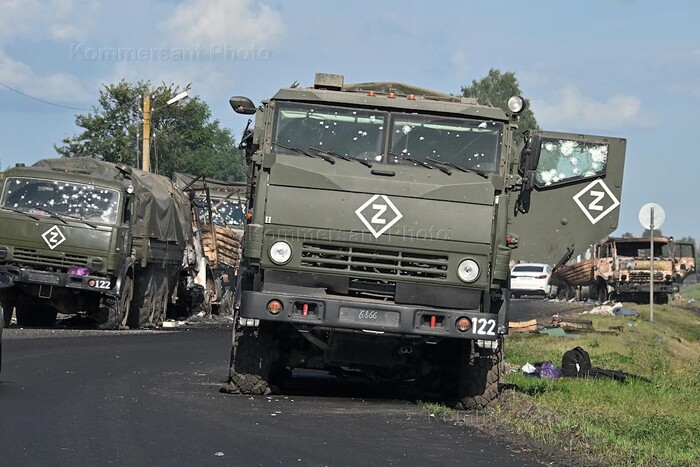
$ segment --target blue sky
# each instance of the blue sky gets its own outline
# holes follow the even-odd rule
[[[626,167],[618,234],[642,231],[637,212],[647,202],[657,202],[667,211],[662,231],[668,235],[700,237],[699,187],[700,159],[695,124],[700,103],[700,36],[697,25],[699,2],[616,1],[560,2],[549,1],[445,2],[375,1],[336,2],[315,0],[280,1],[234,0],[126,0],[106,3],[75,0],[0,0],[0,82],[34,97],[71,108],[91,109],[104,82],[147,80],[185,85],[209,104],[216,118],[239,138],[246,119],[232,113],[227,101],[232,94],[245,94],[257,102],[296,80],[310,86],[317,71],[345,74],[345,81],[400,81],[451,93],[486,75],[491,67],[515,72],[542,129],[622,137],[628,140]],[[79,131],[74,122],[76,110],[39,103],[0,86],[0,163],[3,168],[56,155],[52,146]]]

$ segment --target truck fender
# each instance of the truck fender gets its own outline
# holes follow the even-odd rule
[[[115,286],[112,291],[115,296],[120,296],[122,284],[125,277],[133,270],[134,260],[132,257],[126,257],[121,263],[117,271],[116,278],[116,282]]]

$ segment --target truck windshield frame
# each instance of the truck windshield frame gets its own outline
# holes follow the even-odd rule
[[[119,190],[99,186],[48,178],[20,177],[10,177],[5,180],[0,207],[48,217],[52,213],[70,218],[75,218],[85,221],[115,225],[118,220],[121,194]]]
[[[317,148],[373,163],[415,165],[415,163],[389,154],[394,153],[427,163],[428,159],[458,166],[483,173],[497,173],[500,169],[500,151],[504,129],[504,122],[431,114],[419,114],[373,109],[283,101],[277,101],[272,146],[283,152],[295,153],[278,144],[304,151]]]

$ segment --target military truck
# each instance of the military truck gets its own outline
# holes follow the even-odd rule
[[[240,258],[243,233],[245,202],[245,182],[226,182],[210,179],[204,176],[197,176],[175,172],[172,177],[174,181],[182,190],[191,195],[192,203],[193,225],[196,237],[200,239],[202,246],[202,254],[206,257],[208,265],[206,277],[198,277],[197,282],[205,287],[204,305],[211,312],[222,312],[226,315],[232,311],[236,275]]]
[[[250,119],[241,142],[248,165],[247,210],[250,214],[245,227],[229,378],[222,390],[242,394],[265,394],[282,385],[293,369],[310,368],[341,374],[352,370],[385,381],[416,384],[417,390],[438,391],[458,408],[484,407],[496,399],[503,367],[503,337],[508,331],[509,291],[509,263],[515,247],[552,264],[566,254],[573,254],[616,228],[625,149],[625,139],[537,131],[522,138],[516,123],[526,101],[518,95],[509,100],[509,112],[467,99],[405,84],[375,82],[346,85],[340,75],[317,74],[313,88],[286,87],[257,107],[249,98],[234,96],[229,101],[236,113],[255,116],[254,127]],[[542,219],[578,203],[584,207],[565,212],[566,221]],[[539,202],[539,217],[528,221]]]
[[[672,240],[666,237],[654,237],[653,281],[651,267],[651,245],[650,238],[638,237],[608,237],[587,250],[572,261],[555,269],[552,276],[552,284],[557,286],[558,296],[563,299],[596,300],[599,304],[611,300],[618,300],[649,304],[651,283],[653,286],[655,303],[663,304],[668,303],[669,296],[680,289],[677,283],[680,273],[671,252]]]
[[[44,326],[53,324],[58,313],[89,315],[102,329],[133,328],[159,325],[166,315],[168,304],[182,294],[202,295],[202,291],[193,286],[192,277],[196,272],[190,241],[192,234],[189,200],[168,178],[138,170],[121,164],[117,165],[88,158],[43,159],[28,168],[21,164],[6,171],[2,178],[2,196],[0,200],[0,273],[12,277],[13,287],[0,290],[0,299],[6,311],[6,325],[13,308],[19,325]]]

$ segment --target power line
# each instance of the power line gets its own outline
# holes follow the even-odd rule
[[[9,86],[1,82],[0,81],[0,85],[10,90],[27,98],[49,105],[62,108],[70,109],[72,110],[91,111],[92,109],[81,108],[68,106],[47,101],[27,94],[19,90]]]

